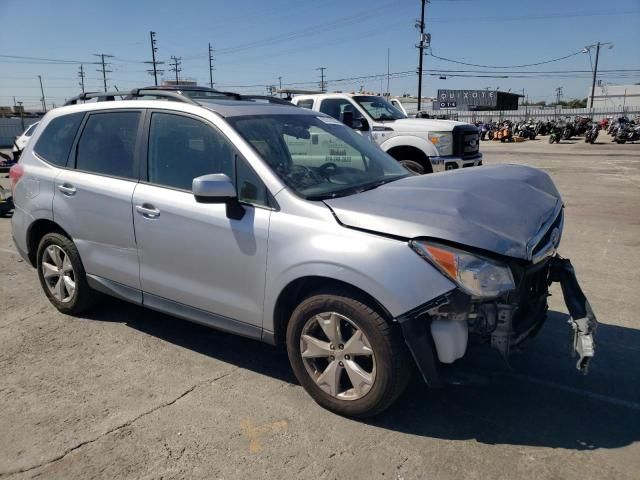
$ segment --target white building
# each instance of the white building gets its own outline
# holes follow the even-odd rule
[[[620,109],[627,108],[637,109],[640,108],[640,85],[600,85],[595,87],[593,108],[616,108]],[[589,89],[587,106],[591,106],[591,89]]]

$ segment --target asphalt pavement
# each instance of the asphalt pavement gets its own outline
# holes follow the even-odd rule
[[[580,376],[569,354],[567,316],[558,287],[552,290],[550,318],[538,336],[506,362],[493,352],[472,351],[464,365],[477,383],[430,391],[417,378],[392,409],[369,421],[353,421],[320,409],[294,380],[285,352],[270,346],[219,332],[112,299],[86,317],[68,317],[57,312],[42,294],[35,271],[21,260],[12,246],[10,218],[0,220],[0,479],[39,478],[72,479],[177,478],[442,479],[637,479],[640,471],[640,185],[640,144],[615,145],[604,135],[595,146],[576,140],[549,146],[545,138],[514,144],[482,142],[485,164],[514,163],[538,166],[551,174],[566,203],[566,223],[560,253],[572,259],[583,288],[599,320],[596,357],[587,376]]]

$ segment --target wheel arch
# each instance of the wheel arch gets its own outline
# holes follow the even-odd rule
[[[38,245],[44,236],[49,233],[59,233],[71,239],[70,235],[61,227],[56,223],[49,219],[38,219],[30,225],[27,231],[27,245],[28,249],[27,254],[32,266],[35,267],[37,263],[37,257],[36,259]]]
[[[425,167],[427,173],[433,173],[433,167],[430,160],[430,156],[437,157],[438,153],[434,146],[422,138],[417,137],[397,136],[391,138],[380,145],[383,150],[397,160],[412,160],[417,161]]]
[[[375,310],[385,319],[390,322],[393,317],[387,309],[375,297],[358,287],[347,282],[327,277],[314,275],[301,277],[291,281],[285,287],[279,294],[275,304],[273,315],[273,323],[274,331],[271,341],[277,345],[284,345],[287,327],[290,317],[294,310],[300,303],[304,299],[318,291],[335,288],[343,291],[354,298],[361,300]]]
[[[421,164],[425,169],[425,173],[433,173],[433,168],[429,159],[422,150],[412,146],[395,146],[386,152],[398,161],[405,160],[412,160]]]

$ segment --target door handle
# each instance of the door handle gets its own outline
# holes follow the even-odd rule
[[[136,211],[146,218],[156,218],[160,216],[160,211],[150,204],[146,203],[142,205],[136,205]]]
[[[68,183],[64,183],[64,184],[58,186],[59,191],[68,196],[72,196],[76,194],[77,190],[74,186]]]

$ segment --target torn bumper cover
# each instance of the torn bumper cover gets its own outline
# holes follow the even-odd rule
[[[595,356],[595,344],[594,339],[597,326],[597,320],[577,280],[574,269],[569,260],[556,256],[550,259],[550,281],[559,282],[563,293],[564,300],[570,315],[569,324],[571,328],[571,351],[573,355],[578,357],[576,368],[584,374],[587,373],[590,360]]]
[[[508,355],[510,346],[514,346],[537,333],[546,319],[546,305],[547,286],[554,282],[560,283],[565,303],[570,314],[571,354],[577,358],[576,368],[586,375],[589,363],[595,353],[594,337],[597,326],[597,320],[579,284],[570,261],[556,255],[548,259],[544,267],[535,275],[542,275],[543,291],[538,288],[534,297],[528,298],[525,303],[521,297],[517,303],[509,303],[508,299],[484,302],[473,299],[460,290],[455,289],[397,318],[402,330],[405,341],[426,383],[432,387],[439,387],[443,384],[437,350],[431,331],[431,323],[438,318],[456,318],[465,317],[470,332],[478,334],[478,325],[482,323],[482,334],[490,344],[504,355]],[[530,296],[534,293],[530,282],[525,287]]]

